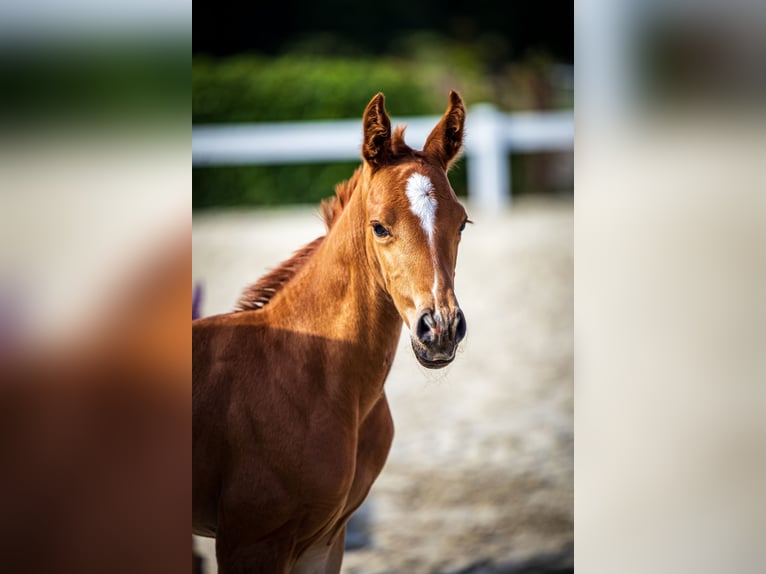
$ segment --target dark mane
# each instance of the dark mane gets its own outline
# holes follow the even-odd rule
[[[244,290],[234,310],[235,311],[253,310],[263,308],[283,286],[290,281],[313,255],[326,236],[324,235],[317,238],[297,251],[288,259],[262,277]],[[340,183],[335,186],[335,196],[321,201],[320,209],[327,231],[330,231],[339,218],[343,210],[348,203],[361,177],[361,165],[349,179]]]

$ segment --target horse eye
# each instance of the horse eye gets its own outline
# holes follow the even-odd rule
[[[373,231],[376,236],[381,238],[390,235],[389,231],[382,225],[379,223],[374,223],[373,226]]]
[[[466,226],[466,221],[464,221],[461,225],[459,229],[459,233],[462,233],[464,230]]]

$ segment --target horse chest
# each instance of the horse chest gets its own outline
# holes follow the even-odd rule
[[[352,510],[362,503],[384,466],[393,440],[394,427],[385,394],[383,393],[368,415],[359,427],[356,454],[356,464],[354,478],[347,500],[347,510]]]
[[[313,438],[309,442],[302,465],[303,483],[302,487],[303,495],[309,502],[315,502],[325,506],[338,506],[345,499],[354,479],[355,467],[355,451],[351,440],[341,438],[334,434]]]
[[[355,431],[351,449],[340,446],[344,441],[332,444],[324,441],[324,447],[314,451],[308,461],[314,470],[307,475],[309,505],[317,511],[317,518],[322,515],[319,521],[334,526],[339,520],[347,518],[350,513],[363,502],[375,480],[383,469],[393,438],[393,424],[384,395],[380,401]]]
[[[365,455],[360,458],[358,449],[354,448],[354,443],[334,444],[322,441],[322,446],[318,448],[311,448],[303,462],[303,478],[302,491],[305,498],[330,505],[338,505],[343,503],[348,497],[355,483],[359,481],[360,475],[366,475],[372,463]]]

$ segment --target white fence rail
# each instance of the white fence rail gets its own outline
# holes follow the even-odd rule
[[[361,120],[294,122],[227,125],[197,125],[192,129],[192,161],[194,166],[270,164],[324,162],[360,159],[361,133]],[[466,122],[465,154],[469,196],[477,207],[490,210],[504,207],[510,204],[511,177],[507,154],[517,152],[573,150],[574,140],[574,120],[572,112],[503,113],[484,103],[470,108]],[[439,120],[439,116],[407,118],[392,118],[392,124],[407,124],[406,140],[410,146],[420,149],[431,130]]]

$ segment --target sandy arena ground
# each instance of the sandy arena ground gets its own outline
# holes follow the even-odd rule
[[[440,372],[421,368],[411,353],[406,329],[386,387],[397,431],[387,465],[372,490],[367,506],[372,546],[346,552],[343,568],[345,574],[542,572],[533,568],[540,556],[550,563],[546,571],[561,571],[572,564],[573,512],[573,211],[571,198],[567,199],[518,199],[505,214],[482,214],[466,205],[475,224],[464,232],[457,269],[456,292],[467,319],[469,334],[453,364]],[[193,278],[204,283],[203,315],[230,311],[243,287],[324,231],[315,207],[274,211],[208,212],[193,216]],[[211,539],[195,539],[197,549],[205,556],[209,572],[215,572],[214,545]]]

